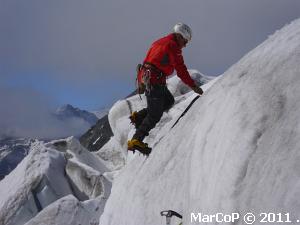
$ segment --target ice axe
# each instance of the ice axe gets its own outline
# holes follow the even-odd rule
[[[165,216],[166,218],[166,225],[171,225],[171,217],[174,216],[178,217],[178,218],[182,219],[182,215],[181,215],[178,213],[172,210],[164,210],[166,211],[162,211],[160,212],[161,216]]]
[[[175,126],[178,122],[186,113],[191,107],[194,103],[200,96],[201,95],[198,95],[195,97],[194,98],[182,113],[176,121],[172,126],[171,129]]]

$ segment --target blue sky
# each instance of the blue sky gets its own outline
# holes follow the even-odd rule
[[[95,80],[92,82],[85,82],[83,86],[81,82],[65,81],[57,80],[55,76],[45,73],[43,75],[39,74],[29,74],[23,73],[21,74],[6,78],[2,83],[2,86],[13,89],[31,89],[40,94],[52,100],[50,106],[53,108],[65,104],[70,103],[83,109],[95,110],[100,109],[103,107],[111,106],[113,102],[117,101],[119,99],[128,95],[129,91],[133,90],[134,86],[134,80],[131,84],[124,78],[118,78],[118,80],[110,79],[107,77]]]

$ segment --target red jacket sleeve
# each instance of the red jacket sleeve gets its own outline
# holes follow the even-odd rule
[[[177,72],[177,76],[186,84],[191,87],[195,86],[195,82],[194,81],[191,77],[187,70],[187,68],[184,62],[184,60],[182,54],[182,50],[177,47],[173,47],[171,51],[172,51],[174,67]]]

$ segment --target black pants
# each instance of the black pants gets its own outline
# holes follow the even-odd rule
[[[166,85],[152,85],[150,92],[146,92],[147,106],[147,108],[145,108],[139,111],[137,115],[136,132],[132,138],[137,139],[141,141],[148,135],[150,130],[155,127],[156,123],[160,120],[163,114],[163,112],[168,110],[173,106],[174,102],[174,98],[170,92],[167,88]]]

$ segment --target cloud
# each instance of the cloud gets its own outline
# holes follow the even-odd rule
[[[0,88],[0,138],[9,137],[24,137],[28,138],[51,139],[70,136],[72,135],[76,136],[81,134],[91,126],[87,122],[82,119],[71,118],[67,120],[62,121],[58,119],[52,114],[54,107],[51,107],[52,103],[51,100],[37,92],[26,89],[8,89]]]
[[[73,80],[83,82],[98,79],[104,76],[129,77],[134,72],[136,64],[143,60],[147,49],[153,40],[170,32],[172,27],[176,22],[181,21],[188,23],[193,29],[193,40],[186,50],[186,60],[188,67],[192,67],[204,73],[212,74],[222,72],[277,29],[299,16],[300,2],[293,0],[253,0],[249,1],[231,0],[222,1],[216,0],[207,1],[203,0],[196,1],[156,0],[148,1],[134,0],[88,1],[76,0],[50,0],[46,1],[30,0],[25,1],[11,0],[1,0],[0,13],[0,68],[4,71],[3,75],[9,76],[13,73],[28,72],[50,72],[62,80]]]

